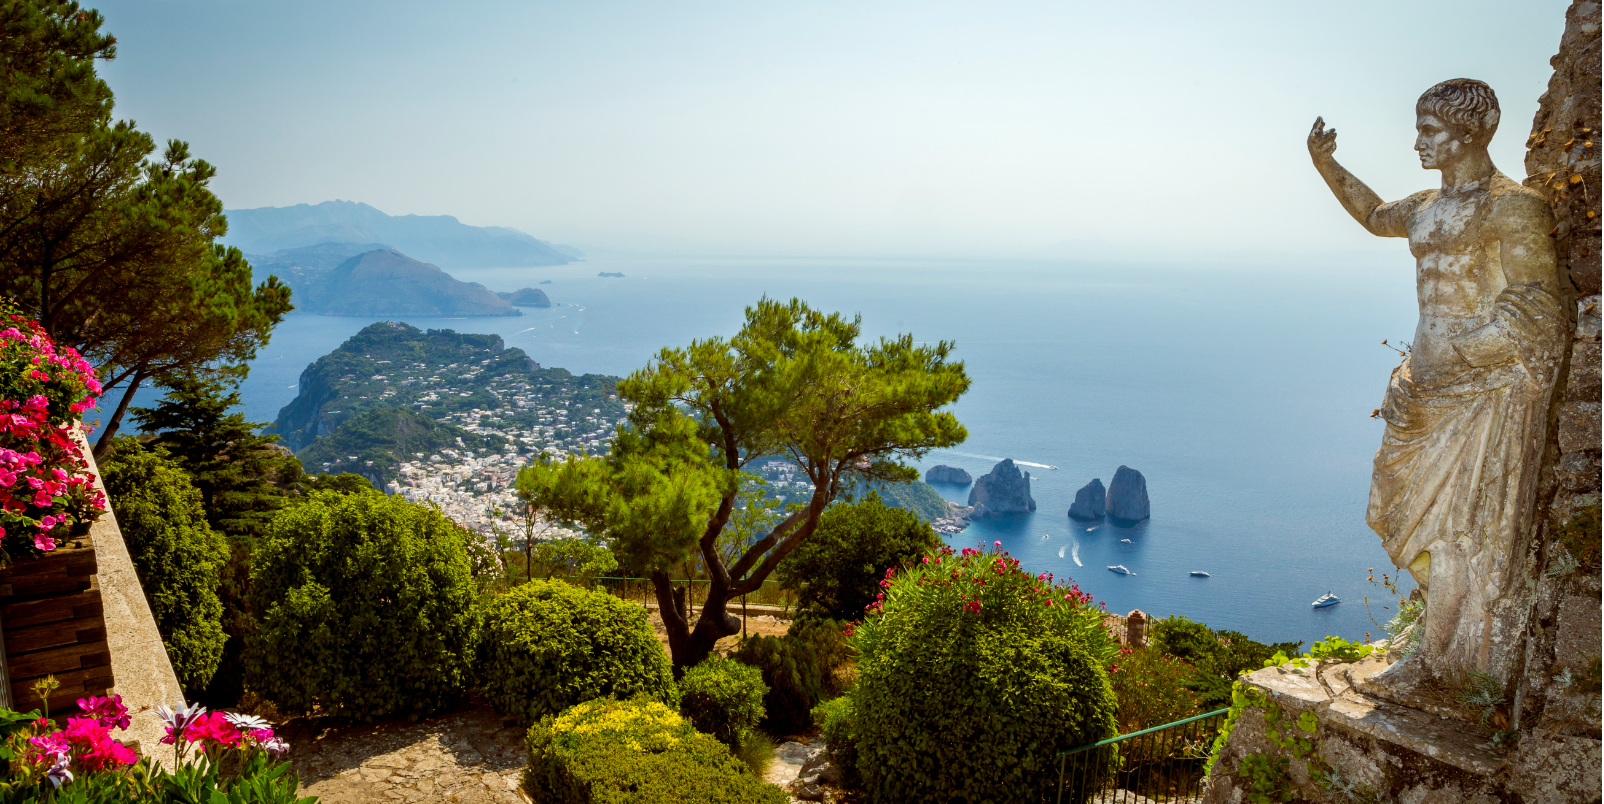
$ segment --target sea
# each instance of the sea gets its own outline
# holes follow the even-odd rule
[[[948,539],[954,547],[1000,544],[1030,571],[1071,579],[1119,614],[1139,608],[1151,616],[1182,615],[1264,641],[1378,638],[1398,599],[1375,582],[1396,571],[1364,518],[1372,460],[1383,426],[1372,416],[1400,354],[1381,343],[1411,336],[1416,316],[1411,261],[1403,256],[1302,266],[1266,263],[1187,265],[1029,261],[793,258],[595,259],[559,267],[452,270],[453,276],[501,291],[528,286],[544,289],[556,306],[524,309],[520,317],[405,318],[413,326],[500,335],[544,366],[623,376],[645,365],[660,349],[737,331],[746,307],[763,297],[803,299],[816,308],[861,316],[865,339],[909,333],[919,342],[952,341],[973,387],[951,408],[970,433],[965,443],[912,461],[922,469],[945,463],[979,476],[1007,457],[1029,471],[1036,512],[985,520]],[[296,396],[298,376],[309,364],[376,319],[290,314],[257,357],[241,390],[249,418],[269,423]],[[1122,464],[1146,476],[1152,518],[1129,527],[1077,522],[1066,516],[1076,490],[1097,477],[1106,485]],[[1313,610],[1310,602],[1330,591],[1342,598],[1337,606]],[[968,488],[937,485],[944,497],[964,504]],[[1107,566],[1124,565],[1134,574],[1116,575]]]

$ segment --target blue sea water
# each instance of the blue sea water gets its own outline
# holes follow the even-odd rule
[[[1029,468],[1037,512],[975,524],[950,540],[956,547],[998,541],[1032,571],[1072,577],[1112,610],[1183,615],[1269,641],[1379,635],[1362,599],[1368,594],[1376,621],[1390,618],[1388,594],[1366,582],[1368,568],[1392,570],[1378,539],[1363,523],[1371,463],[1382,425],[1370,416],[1399,357],[1378,342],[1411,334],[1415,316],[1412,274],[1406,258],[1377,265],[1313,268],[814,259],[597,260],[561,267],[453,271],[498,291],[538,285],[559,305],[515,317],[406,319],[417,327],[496,333],[546,366],[621,375],[641,366],[661,348],[737,330],[745,307],[762,296],[800,297],[819,308],[861,315],[867,337],[910,332],[920,341],[953,340],[974,384],[953,409],[970,431],[965,445],[929,455],[919,465],[951,464],[981,475],[1002,457],[1058,468]],[[251,419],[270,422],[294,396],[300,371],[375,319],[291,314],[253,365],[242,391]],[[1121,464],[1145,474],[1154,515],[1132,528],[1076,523],[1065,515],[1076,490],[1096,476],[1107,483]],[[1344,599],[1339,606],[1313,611],[1309,602],[1330,590]],[[949,499],[965,502],[967,488],[937,487]],[[1122,563],[1136,574],[1122,577],[1104,569]],[[623,271],[623,279],[596,277],[599,271]]]

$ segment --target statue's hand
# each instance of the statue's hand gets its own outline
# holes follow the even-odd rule
[[[1337,129],[1326,130],[1323,118],[1317,117],[1307,139],[1308,148],[1312,158],[1317,164],[1326,161],[1331,160],[1336,149]]]

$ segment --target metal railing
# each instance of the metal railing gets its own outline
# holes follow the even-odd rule
[[[1057,757],[1059,780],[1057,801],[1061,804],[1145,804],[1149,802],[1201,802],[1203,771],[1214,740],[1225,721],[1229,709],[1221,709],[1183,720],[1115,737],[1060,753]]]

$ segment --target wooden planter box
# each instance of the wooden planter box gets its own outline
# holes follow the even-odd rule
[[[22,559],[0,569],[0,632],[3,636],[4,676],[0,678],[0,697],[9,692],[9,700],[0,703],[17,710],[28,711],[41,706],[30,686],[51,674],[61,683],[49,700],[50,713],[57,719],[75,708],[78,698],[107,694],[114,682],[100,587],[96,577],[98,567],[92,538],[86,535],[70,538],[53,551],[37,558]]]

